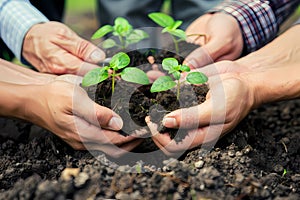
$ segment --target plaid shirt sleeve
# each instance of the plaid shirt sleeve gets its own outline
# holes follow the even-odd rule
[[[17,58],[21,60],[21,54],[23,42],[25,36],[29,29],[35,24],[48,21],[48,19],[33,6],[32,6],[28,0],[0,0],[0,35],[3,40],[12,51]]]
[[[231,15],[237,19],[241,28],[243,36],[244,42],[244,54],[249,53],[258,49],[276,37],[279,27],[282,23],[297,7],[300,1],[298,0],[272,0],[268,1],[256,0],[242,0],[238,1],[234,0],[226,0],[208,12],[223,12]]]

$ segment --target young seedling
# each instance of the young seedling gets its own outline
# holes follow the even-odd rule
[[[106,49],[111,48],[116,46],[122,49],[124,49],[128,47],[128,45],[140,42],[140,41],[149,37],[149,36],[145,31],[137,29],[133,29],[132,25],[124,18],[122,17],[117,17],[114,22],[113,26],[109,25],[105,25],[100,28],[93,34],[92,39],[96,39],[101,38],[108,34],[108,33],[112,33],[113,35],[118,37],[119,41],[119,43],[112,39],[107,39],[103,42],[102,47]]]
[[[108,65],[101,68],[96,68],[90,71],[83,77],[82,86],[86,87],[97,84],[105,80],[111,76],[112,78],[112,93],[114,93],[115,85],[115,77],[119,76],[124,80],[130,82],[146,85],[147,84],[149,84],[149,80],[145,72],[135,67],[125,67],[130,63],[130,59],[129,57],[126,53],[120,52],[115,55],[112,58]],[[110,69],[113,72],[109,73]]]
[[[155,80],[152,85],[150,90],[152,93],[155,92],[159,92],[168,90],[176,86],[177,84],[177,99],[179,99],[180,95],[180,88],[181,84],[185,81],[180,82],[182,72],[187,72],[186,81],[192,84],[201,84],[206,83],[208,79],[206,75],[200,72],[190,72],[190,70],[189,66],[185,65],[180,65],[176,59],[174,58],[165,58],[162,63],[162,68],[168,72],[168,74],[172,75],[175,80],[176,81],[173,80],[171,76],[162,76]]]
[[[182,21],[180,20],[175,20],[170,16],[164,13],[158,12],[153,12],[155,13],[151,13],[148,15],[150,19],[160,26],[163,27],[162,33],[169,33],[173,41],[175,46],[175,50],[178,55],[179,52],[178,42],[182,41],[186,40],[186,32],[180,29],[179,28],[182,23]]]

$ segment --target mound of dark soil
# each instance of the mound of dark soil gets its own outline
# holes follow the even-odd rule
[[[266,106],[254,111],[233,131],[221,139],[211,151],[206,152],[201,149],[195,149],[189,152],[179,160],[165,158],[157,165],[149,164],[147,160],[143,160],[133,165],[118,165],[109,158],[99,152],[97,156],[92,156],[90,152],[74,151],[50,133],[32,126],[28,129],[28,124],[17,121],[2,119],[1,128],[1,133],[5,134],[9,129],[12,136],[14,131],[21,135],[28,134],[32,137],[20,140],[13,140],[1,137],[0,188],[1,188],[0,199],[136,199],[270,199],[299,199],[300,177],[300,133],[300,101],[296,100]],[[19,129],[14,129],[10,127],[19,127]]]

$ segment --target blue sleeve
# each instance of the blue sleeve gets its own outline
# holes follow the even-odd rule
[[[10,48],[17,58],[21,60],[22,55],[22,51],[23,41],[26,34],[31,27],[36,24],[49,21],[44,15],[33,6],[32,6],[28,0],[0,0],[0,35],[3,40],[9,48]]]

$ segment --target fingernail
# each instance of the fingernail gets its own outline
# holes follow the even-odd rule
[[[165,117],[162,122],[164,126],[171,128],[174,128],[178,127],[178,126],[177,122],[175,118]]]
[[[120,130],[123,126],[123,122],[121,118],[117,117],[112,117],[108,124],[109,128],[115,130]]]
[[[96,63],[102,61],[105,57],[105,56],[104,52],[103,52],[99,50],[95,50],[90,56],[91,61]]]

